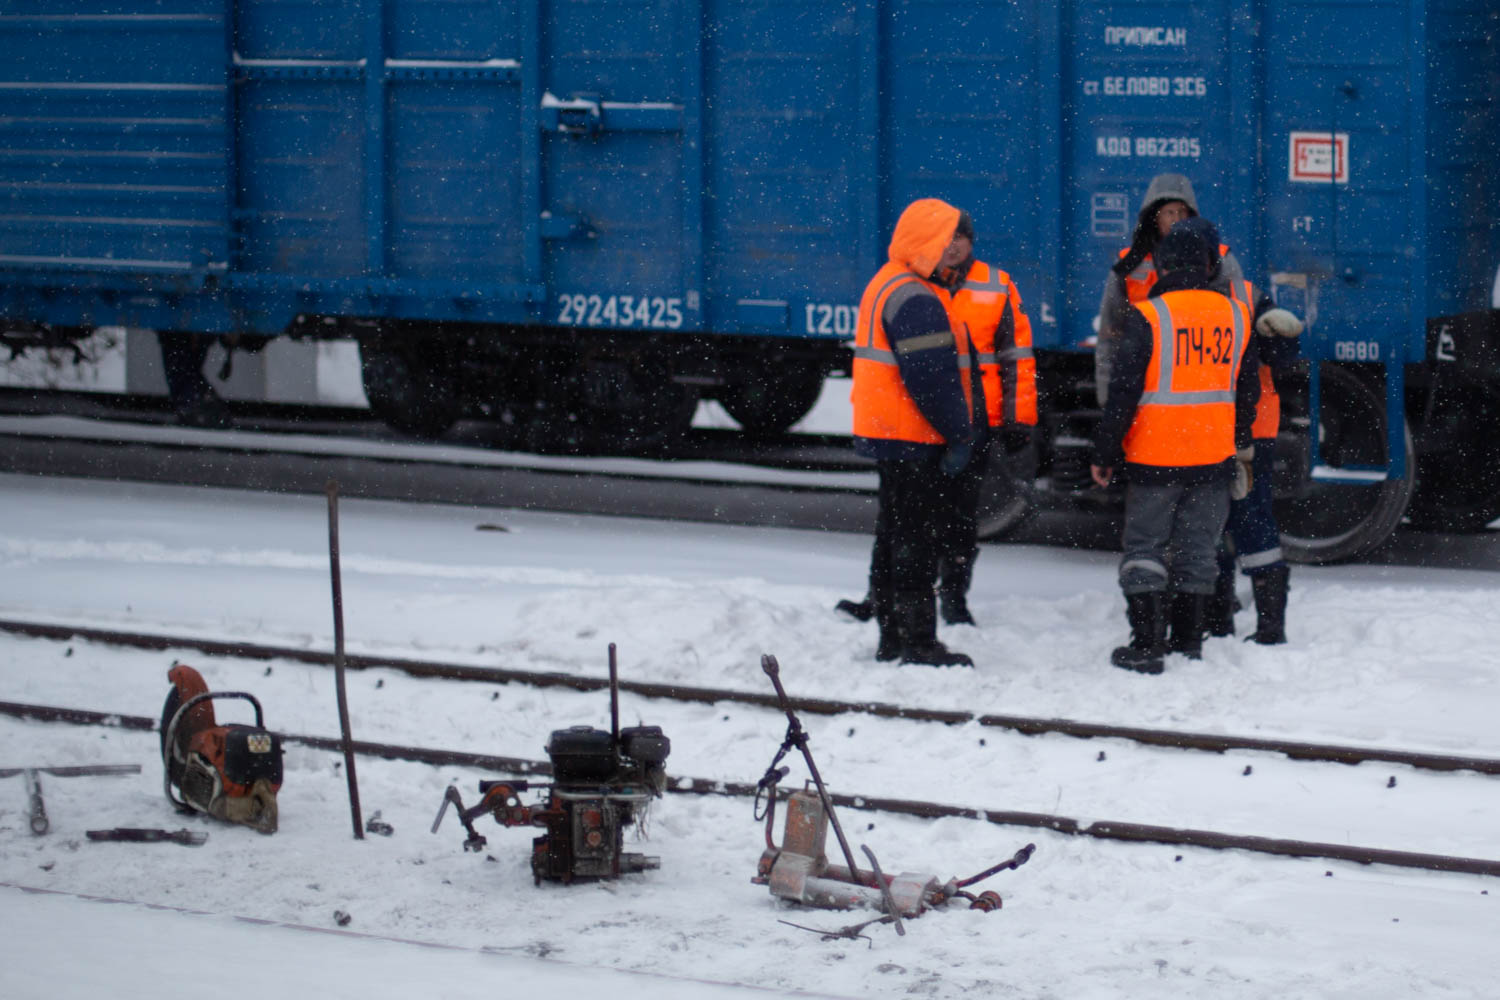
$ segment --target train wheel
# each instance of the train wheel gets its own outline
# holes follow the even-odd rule
[[[390,426],[402,432],[425,438],[437,438],[459,418],[462,406],[456,357],[452,348],[435,339],[395,341],[387,340],[364,340],[360,342],[362,383],[373,413]]]
[[[1437,426],[1424,427],[1418,438],[1431,447],[1419,456],[1420,484],[1408,514],[1412,525],[1428,530],[1462,532],[1479,531],[1500,516],[1500,409],[1489,386],[1474,386],[1451,392],[1442,407],[1457,425],[1440,432]],[[1434,420],[1446,426],[1448,420]]]
[[[998,539],[1016,531],[1031,517],[1037,508],[1036,481],[1038,455],[1035,443],[1016,453],[1010,454],[992,440],[990,459],[981,493],[978,517],[978,534],[981,539]]]
[[[816,403],[822,391],[824,378],[821,367],[795,362],[766,359],[747,366],[745,377],[729,383],[718,390],[718,399],[728,413],[750,436],[770,436],[785,432],[805,416]]]
[[[1410,432],[1404,435],[1408,477],[1369,483],[1306,482],[1293,496],[1277,498],[1275,509],[1285,556],[1294,562],[1325,563],[1358,558],[1383,542],[1397,526],[1413,495],[1416,465]],[[1324,466],[1349,469],[1385,465],[1387,460],[1385,403],[1380,393],[1353,371],[1332,364],[1322,367],[1319,431],[1320,459]],[[1306,393],[1284,395],[1284,424],[1289,415],[1306,414]]]

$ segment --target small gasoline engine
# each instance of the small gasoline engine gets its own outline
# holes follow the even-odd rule
[[[545,748],[552,765],[553,779],[549,785],[522,780],[479,781],[480,802],[466,808],[456,787],[449,786],[431,830],[436,832],[451,802],[467,832],[465,850],[480,851],[488,841],[474,829],[473,820],[489,812],[501,826],[542,826],[547,833],[534,839],[531,866],[537,885],[544,879],[568,883],[582,879],[607,879],[661,867],[658,857],[623,852],[624,829],[643,818],[650,801],[664,792],[666,781],[664,763],[670,753],[670,741],[657,726],[619,727],[615,651],[610,644],[611,730],[577,726],[552,732]],[[522,805],[517,793],[546,789],[546,804]]]
[[[283,778],[282,751],[279,736],[264,729],[262,708],[256,697],[244,692],[210,692],[200,673],[189,665],[174,663],[167,676],[173,685],[164,704],[160,729],[166,797],[182,812],[204,812],[218,819],[250,826],[263,833],[275,833],[278,824],[277,795]],[[255,725],[217,724],[211,700],[231,698],[249,701],[255,710]]]

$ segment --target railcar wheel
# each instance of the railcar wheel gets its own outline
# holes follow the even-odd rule
[[[822,393],[824,378],[822,368],[798,362],[766,359],[747,366],[744,377],[733,381],[719,389],[717,398],[732,418],[751,436],[763,437],[783,433],[808,414]]]
[[[1316,482],[1307,479],[1294,496],[1278,497],[1275,506],[1283,550],[1288,560],[1305,563],[1326,563],[1359,558],[1383,542],[1397,526],[1414,492],[1416,463],[1409,429],[1404,438],[1408,477],[1368,483]],[[1387,464],[1385,402],[1380,393],[1353,371],[1332,364],[1321,368],[1321,399],[1318,431],[1321,463],[1334,469],[1379,466]],[[1295,416],[1307,417],[1306,392],[1284,395],[1283,423],[1295,423]]]
[[[993,439],[990,443],[990,459],[981,493],[978,516],[978,534],[981,539],[999,539],[1016,531],[1030,519],[1037,509],[1036,479],[1038,454],[1035,442],[1019,452],[1009,454]]]
[[[402,432],[425,438],[439,438],[458,418],[462,410],[457,359],[453,349],[435,338],[413,339],[397,342],[386,340],[364,340],[360,342],[362,384],[373,413],[388,425]]]

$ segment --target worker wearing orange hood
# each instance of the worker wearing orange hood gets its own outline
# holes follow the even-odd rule
[[[869,577],[880,636],[876,659],[941,666],[973,664],[969,657],[949,649],[937,639],[934,585],[938,571],[940,533],[955,509],[955,482],[983,442],[987,421],[983,390],[965,329],[954,330],[949,317],[950,289],[963,279],[958,271],[971,255],[971,240],[958,234],[960,210],[938,199],[919,199],[907,207],[896,224],[886,264],[871,279],[861,299],[856,330],[852,401],[855,451],[876,461],[879,474],[879,509]]]

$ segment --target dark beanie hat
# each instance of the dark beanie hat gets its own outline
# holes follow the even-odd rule
[[[961,211],[959,216],[954,235],[956,237],[963,237],[973,242],[975,238],[975,233],[971,217],[967,212]]]
[[[1218,265],[1220,239],[1216,225],[1199,216],[1194,216],[1178,221],[1156,246],[1153,256],[1157,270],[1163,275],[1176,271],[1189,269],[1208,272]]]

